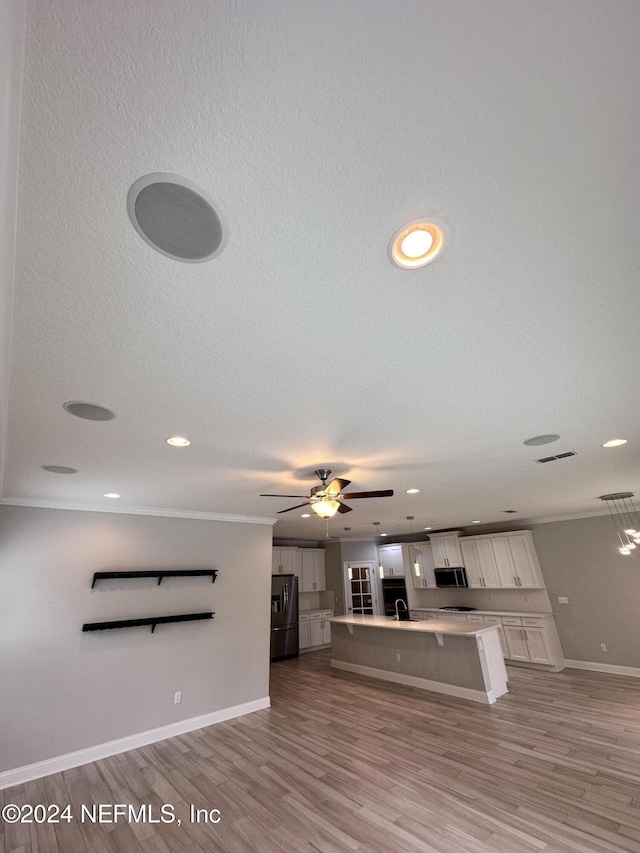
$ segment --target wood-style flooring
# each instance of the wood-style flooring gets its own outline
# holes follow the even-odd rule
[[[77,816],[83,803],[150,805],[155,819],[163,802],[173,804],[182,826],[141,823],[31,825],[0,825],[0,853],[172,853],[218,851],[225,853],[357,853],[539,853],[605,853],[640,850],[640,679],[572,670],[554,674],[510,667],[510,692],[491,707],[331,670],[327,651],[272,665],[270,709],[0,792],[3,803],[70,803]],[[219,824],[188,823],[188,805],[221,811]]]

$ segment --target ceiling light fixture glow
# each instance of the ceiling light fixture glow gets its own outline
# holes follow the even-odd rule
[[[415,494],[419,492],[420,490],[417,488],[409,488],[411,489],[407,489],[406,492],[408,494]]]
[[[321,499],[314,501],[311,505],[311,507],[321,518],[326,519],[333,517],[337,512],[340,506],[340,502],[336,500]]]
[[[108,493],[104,494],[104,497],[112,499],[115,499],[120,498],[120,494],[116,493]]]
[[[445,243],[445,233],[442,224],[422,219],[418,219],[405,224],[394,234],[389,246],[388,254],[392,263],[404,269],[415,269],[423,267],[432,262],[441,254]]]
[[[300,515],[302,516],[300,517],[304,518],[308,518],[310,517],[310,513],[304,513]]]
[[[620,438],[616,439],[609,440],[602,444],[601,446],[605,448],[617,447],[628,443],[628,439]]]
[[[633,499],[634,495],[630,492],[623,492],[604,495],[599,498],[606,503],[619,541],[618,551],[625,556],[630,554],[635,548],[639,538],[636,531],[640,528],[640,516],[634,505]]]
[[[182,436],[173,436],[166,439],[166,443],[172,446],[177,447],[188,447],[191,443],[188,439]]]

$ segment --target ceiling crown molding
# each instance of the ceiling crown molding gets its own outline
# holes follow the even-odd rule
[[[8,496],[0,499],[0,505],[58,509],[66,510],[124,514],[131,515],[156,516],[239,523],[260,524],[272,526],[278,519],[267,517],[257,517],[198,511],[179,510],[175,509],[128,506],[124,505],[116,506],[90,505],[54,500],[13,497]]]

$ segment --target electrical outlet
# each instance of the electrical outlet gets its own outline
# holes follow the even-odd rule
[[[178,704],[181,703],[181,691],[177,691],[174,695],[174,704]]]
[[[607,652],[608,650],[606,644],[602,643],[601,642],[600,647],[603,652]]]
[[[396,653],[396,658],[399,663],[401,660],[401,655],[400,653]]]
[[[568,597],[563,596],[559,596],[558,598],[558,602],[561,604],[569,604]]]

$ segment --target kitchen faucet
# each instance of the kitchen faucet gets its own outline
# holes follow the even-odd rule
[[[398,609],[398,604],[401,603],[404,605],[405,611],[409,611],[406,602],[402,599],[397,599],[395,602],[395,619],[396,621],[400,621],[400,619]]]

